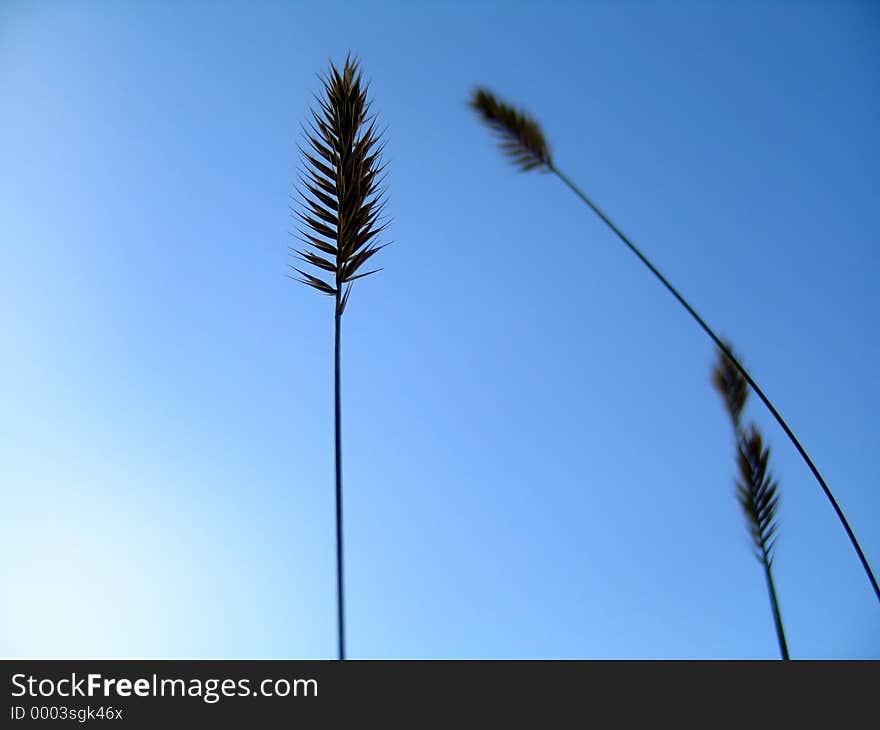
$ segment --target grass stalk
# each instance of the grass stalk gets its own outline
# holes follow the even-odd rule
[[[733,427],[737,450],[737,460],[741,480],[736,482],[737,496],[746,518],[748,527],[753,540],[756,558],[762,564],[767,584],[775,628],[782,658],[788,661],[789,655],[772,569],[773,553],[775,548],[778,526],[776,515],[779,503],[778,485],[771,477],[768,469],[769,449],[764,447],[760,432],[754,424],[746,431],[742,425],[742,413],[749,396],[749,385],[728,354],[732,348],[726,342],[723,350],[718,350],[718,360],[713,372],[712,381],[722,398]]]
[[[768,587],[768,592],[770,597],[776,631],[781,655],[783,660],[789,660],[790,657],[780,611],[773,577],[771,567],[769,563],[764,563],[765,575]]]
[[[826,481],[802,444],[763,390],[717,334],[650,260],[591,198],[554,164],[550,150],[539,124],[527,114],[501,101],[485,88],[479,88],[474,92],[470,105],[499,138],[501,149],[511,162],[523,171],[536,170],[552,173],[583,201],[639,259],[674,297],[713,342],[729,359],[776,420],[810,470],[833,509],[859,559],[877,599],[880,603],[880,585],[858,540],[846,516]]]
[[[384,165],[381,160],[382,142],[358,63],[349,56],[341,71],[331,62],[329,73],[323,78],[323,96],[316,97],[317,109],[311,109],[311,120],[304,129],[309,148],[300,150],[306,165],[299,189],[301,208],[294,211],[299,223],[299,239],[305,246],[292,251],[299,260],[312,267],[314,274],[292,265],[296,274],[293,278],[334,300],[334,461],[335,485],[337,624],[338,657],[343,661],[346,656],[343,523],[341,348],[342,319],[355,281],[376,273],[382,269],[363,270],[366,263],[387,244],[377,244],[377,238],[388,225],[384,220],[385,190],[383,183]]]
[[[344,572],[342,480],[342,442],[341,419],[341,323],[342,319],[339,309],[340,299],[337,291],[336,302],[337,306],[334,316],[334,406],[335,498],[336,534],[337,592],[338,655],[341,661],[346,658],[345,643]]]

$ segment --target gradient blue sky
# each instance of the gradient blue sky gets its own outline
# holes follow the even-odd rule
[[[777,649],[765,588],[733,491],[734,463],[728,421],[710,384],[711,344],[627,250],[555,178],[510,169],[465,105],[472,86],[482,82],[533,112],[544,126],[559,165],[595,197],[737,349],[815,457],[880,571],[880,394],[877,278],[880,273],[880,12],[874,3],[209,3],[5,2],[0,7],[0,269],[3,279],[0,439],[0,654],[5,656],[332,657],[335,652],[330,302],[285,277],[300,125],[328,59],[358,53],[387,128],[392,246],[381,254],[384,272],[356,287],[346,314],[343,346],[349,648],[352,657],[776,657]],[[832,510],[780,430],[754,401],[748,413],[765,431],[783,498],[776,581],[793,657],[880,657],[880,609]]]

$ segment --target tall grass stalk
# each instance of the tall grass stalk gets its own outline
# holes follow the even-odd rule
[[[299,221],[299,238],[305,246],[292,250],[299,260],[312,268],[312,273],[291,265],[297,276],[291,276],[334,301],[334,438],[338,655],[342,661],[346,656],[343,527],[341,396],[341,325],[354,281],[376,273],[381,269],[362,270],[365,264],[387,244],[377,244],[377,238],[387,225],[383,216],[385,206],[384,165],[381,160],[382,133],[378,131],[358,62],[348,56],[341,72],[331,61],[329,73],[322,78],[323,90],[304,130],[309,147],[300,149],[305,167],[299,188],[300,208],[293,210]]]
[[[773,575],[772,566],[778,527],[776,516],[779,502],[777,482],[771,477],[768,467],[770,450],[764,446],[762,437],[755,424],[746,429],[742,425],[742,412],[748,397],[748,384],[727,355],[719,350],[717,363],[713,373],[713,382],[722,397],[733,426],[737,450],[737,462],[741,478],[736,483],[737,496],[746,518],[749,531],[753,540],[756,557],[763,567],[781,656],[785,660],[790,659]]]
[[[474,91],[470,104],[480,117],[498,136],[502,150],[512,163],[524,171],[537,170],[552,173],[584,202],[640,260],[688,313],[704,332],[727,357],[771,413],[809,468],[831,505],[855,550],[879,602],[880,586],[848,520],[824,478],[792,430],[762,389],[710,326],[648,258],[596,204],[566,175],[556,166],[540,125],[526,113],[501,101],[490,90],[480,87]]]

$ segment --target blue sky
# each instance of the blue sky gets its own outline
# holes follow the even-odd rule
[[[872,3],[173,3],[5,2],[0,9],[0,259],[6,305],[0,311],[0,495],[1,654],[5,656],[322,658],[335,655],[332,447],[332,313],[329,301],[285,278],[300,125],[329,58],[359,55],[387,133],[392,246],[380,254],[385,271],[354,288],[343,333],[344,445],[349,653],[354,657],[603,658],[776,657],[777,649],[766,591],[735,497],[730,426],[708,379],[714,356],[710,343],[639,263],[556,179],[509,168],[465,104],[477,82],[528,108],[542,123],[559,166],[590,193],[736,348],[804,442],[835,492],[876,569],[880,571],[880,468],[878,295],[880,211],[880,12]],[[780,430],[753,398],[748,414],[765,432],[782,495],[776,581],[793,657],[880,657],[880,609],[832,510]]]

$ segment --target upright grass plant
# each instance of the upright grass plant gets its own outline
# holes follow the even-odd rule
[[[378,130],[358,61],[348,56],[341,71],[331,61],[329,72],[321,78],[323,88],[304,130],[308,145],[300,148],[304,166],[298,191],[300,206],[294,212],[299,222],[298,237],[303,246],[292,250],[300,264],[290,266],[297,274],[292,277],[333,300],[334,324],[334,425],[338,656],[346,659],[342,477],[341,326],[354,282],[380,271],[365,266],[385,245],[377,240],[387,225],[384,215],[386,192],[383,182],[385,166],[382,160],[382,133]]]
[[[790,658],[773,575],[773,560],[778,528],[777,511],[779,503],[778,484],[771,476],[768,465],[770,453],[769,447],[765,447],[762,436],[757,426],[753,424],[745,429],[742,424],[742,413],[748,397],[749,386],[745,379],[725,352],[719,350],[717,363],[713,372],[713,383],[721,395],[733,427],[740,478],[736,482],[736,494],[744,513],[753,543],[755,555],[763,568],[768,590],[777,638],[782,658],[786,660]],[[727,351],[732,351],[728,344]]]

